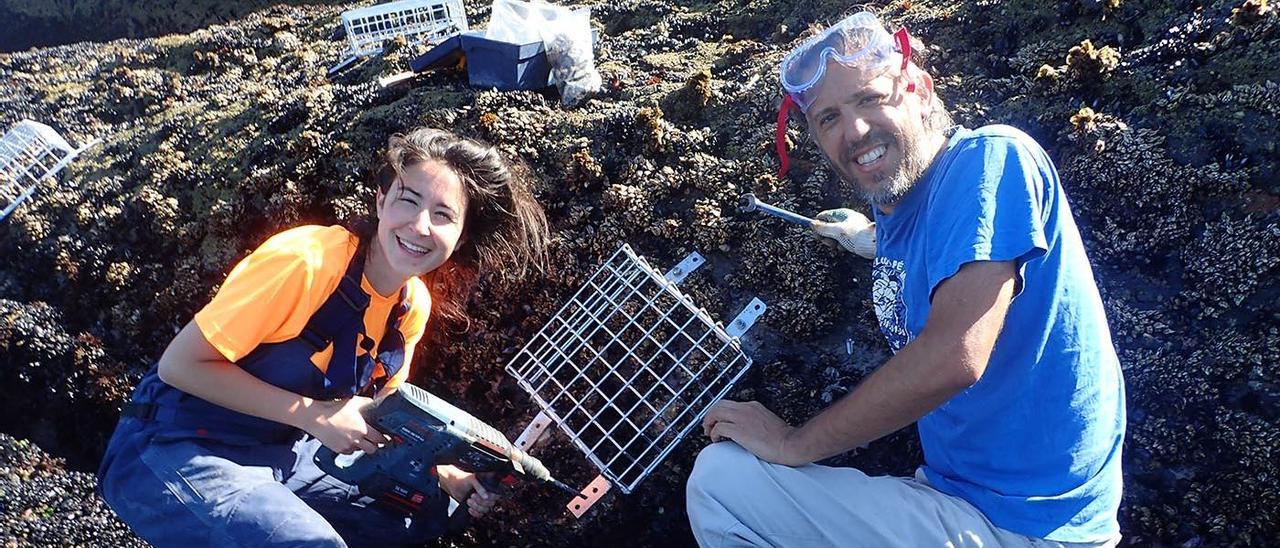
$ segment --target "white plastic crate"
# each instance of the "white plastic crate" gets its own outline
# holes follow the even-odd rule
[[[344,30],[349,41],[349,46],[344,60],[329,71],[336,72],[358,58],[380,53],[385,42],[402,36],[410,46],[437,43],[448,37],[468,30],[468,24],[461,0],[400,0],[344,12],[341,17]]]
[[[749,368],[752,360],[744,353],[738,339],[767,307],[756,298],[725,328],[675,287],[687,275],[706,261],[695,252],[665,275],[659,274],[624,244],[513,358],[506,368],[542,409],[516,444],[526,450],[553,421],[602,473],[568,507],[579,517],[613,484],[629,494],[667,455]]]
[[[0,140],[0,208],[0,222],[4,219],[35,192],[42,180],[53,177],[83,151],[97,143],[96,138],[78,149],[72,146],[51,127],[31,120],[23,120],[12,127]]]

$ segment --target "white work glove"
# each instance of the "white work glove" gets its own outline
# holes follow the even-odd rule
[[[854,210],[842,208],[823,211],[816,216],[810,228],[819,236],[833,240],[846,250],[864,258],[871,259],[875,257],[876,251],[875,224],[864,215]]]

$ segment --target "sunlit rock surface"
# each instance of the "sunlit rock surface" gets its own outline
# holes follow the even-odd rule
[[[473,91],[457,73],[422,74],[402,86],[382,90],[375,80],[405,70],[412,51],[398,50],[327,79],[345,44],[328,39],[342,7],[237,2],[210,18],[155,6],[151,25],[111,35],[85,29],[81,39],[152,36],[0,53],[0,126],[30,117],[53,125],[76,143],[104,138],[0,227],[0,429],[8,463],[43,450],[67,460],[3,466],[40,473],[5,472],[0,516],[6,543],[122,545],[124,531],[89,496],[92,471],[128,389],[213,292],[235,261],[277,230],[303,223],[333,223],[366,212],[373,194],[365,183],[371,161],[390,133],[433,124],[485,139],[527,161],[557,237],[553,273],[514,284],[482,283],[473,300],[471,330],[423,344],[414,381],[515,435],[536,408],[501,368],[606,256],[626,241],[662,269],[697,249],[711,262],[683,286],[711,315],[727,320],[756,295],[771,307],[745,341],[756,362],[733,396],[760,400],[789,420],[800,422],[849,390],[889,355],[872,318],[867,263],[817,244],[799,227],[735,210],[742,191],[806,214],[846,204],[866,212],[867,206],[841,193],[797,119],[788,134],[794,166],[786,181],[774,177],[773,125],[779,100],[775,65],[812,23],[835,21],[849,6],[839,2],[766,0],[684,4],[651,0],[591,4],[605,91],[576,109],[562,110],[554,93]],[[892,27],[902,23],[923,40],[938,90],[963,124],[1008,123],[1037,137],[1057,164],[1093,260],[1128,383],[1130,421],[1125,454],[1126,492],[1120,518],[1127,542],[1139,545],[1259,545],[1274,541],[1280,522],[1280,206],[1280,18],[1266,2],[1065,1],[1017,2],[895,2],[881,9]],[[493,517],[452,543],[464,545],[690,544],[682,483],[704,438],[694,431],[632,495],[611,494],[581,521],[566,516],[562,494],[521,484]],[[877,473],[909,474],[922,457],[910,428],[833,462]],[[535,451],[563,480],[585,486],[594,468],[556,433]],[[0,18],[0,36],[19,25],[56,24],[51,2],[26,2],[22,18]],[[485,26],[488,3],[467,2],[473,27]]]

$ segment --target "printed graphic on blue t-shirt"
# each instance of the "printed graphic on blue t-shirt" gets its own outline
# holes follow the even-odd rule
[[[888,215],[877,211],[877,257],[873,266],[873,299],[880,326],[895,353],[923,332],[935,291],[966,265],[975,261],[1010,261],[1018,265],[1019,291],[1010,304],[1002,331],[979,381],[918,421],[925,458],[923,471],[933,487],[971,502],[999,527],[1025,535],[1064,542],[1100,542],[1119,534],[1116,516],[1122,489],[1120,454],[1125,428],[1124,385],[1100,298],[1085,251],[1055,168],[1041,147],[1025,133],[1007,126],[988,126],[975,131],[960,129],[918,184]]]
[[[905,274],[903,261],[880,257],[876,257],[873,262],[873,279],[872,294],[875,311],[881,329],[885,336],[892,351],[896,353],[910,341],[911,337],[906,328],[905,319],[905,310],[901,290]]]

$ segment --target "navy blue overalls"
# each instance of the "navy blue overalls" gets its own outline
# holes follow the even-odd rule
[[[290,426],[232,411],[181,391],[162,382],[154,365],[136,388],[105,453],[98,475],[101,496],[138,535],[157,546],[394,546],[426,542],[442,533],[447,496],[425,514],[406,521],[406,515],[376,506],[366,507],[355,488],[322,473],[311,460],[320,443]],[[236,363],[257,378],[295,393],[324,401],[376,394],[403,364],[405,340],[398,326],[408,307],[404,288],[389,317],[386,330],[376,354],[386,376],[370,379],[375,368],[373,342],[364,336],[364,313],[371,299],[361,288],[363,253],[356,253],[334,292],[310,319],[299,337],[282,342],[262,344]],[[311,356],[333,343],[333,353],[327,371],[323,373],[311,363]],[[366,352],[357,357],[357,338]]]

